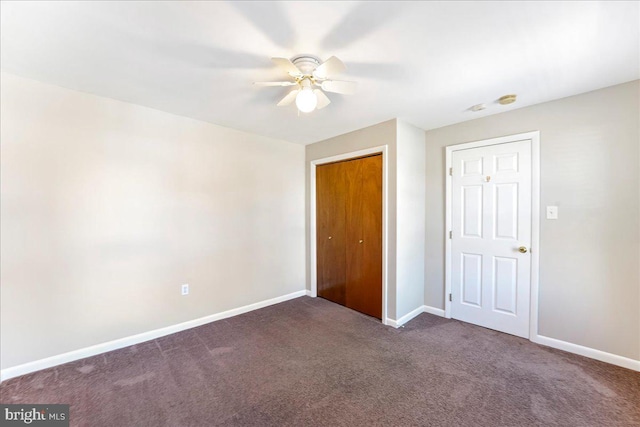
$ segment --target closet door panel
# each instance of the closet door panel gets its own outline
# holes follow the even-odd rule
[[[358,201],[347,205],[347,253],[353,253],[347,262],[347,306],[364,313],[380,319],[382,315],[382,155],[377,155],[357,160],[360,185],[354,193],[349,193]]]
[[[339,163],[333,164],[323,165],[316,167],[316,209],[317,231],[317,291],[319,296],[346,306],[346,207],[348,187],[343,164]]]
[[[346,215],[346,246],[347,264],[346,275],[347,279],[346,300],[346,306],[359,311],[362,305],[359,300],[361,297],[361,283],[363,279],[363,245],[358,242],[362,239],[362,223],[361,219],[362,207],[362,159],[358,159],[342,162],[345,166],[345,176],[347,180]]]

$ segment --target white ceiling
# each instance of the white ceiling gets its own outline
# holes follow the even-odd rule
[[[5,71],[59,85],[259,134],[306,144],[398,117],[426,130],[638,79],[640,75],[640,7],[638,2],[396,2],[158,2],[144,1],[64,2],[1,2],[1,66]],[[253,87],[252,81],[281,79],[284,75],[269,62],[272,56],[290,57],[300,53],[312,53],[323,59],[336,54],[349,68],[343,79],[359,82],[358,92],[352,96],[329,94],[332,104],[326,109],[299,116],[294,105],[283,108],[274,106],[290,89]],[[518,93],[518,103],[501,107],[494,100],[507,93]],[[467,108],[483,101],[488,109],[474,114]]]

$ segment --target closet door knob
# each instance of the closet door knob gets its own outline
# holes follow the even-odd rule
[[[359,240],[359,243],[363,243],[363,240]]]
[[[328,239],[332,239],[332,236],[329,236]]]

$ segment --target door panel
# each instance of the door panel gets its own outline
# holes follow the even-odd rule
[[[482,204],[483,202],[483,187],[480,185],[472,185],[468,186],[463,186],[462,188],[463,232],[464,237],[477,238],[482,238],[483,214]]]
[[[472,158],[468,159],[464,159],[462,162],[462,173],[464,177],[473,176],[481,176],[483,172],[482,165],[482,158]]]
[[[505,184],[496,184],[495,189],[493,212],[495,213],[494,218],[494,239],[505,239],[518,240],[518,183],[507,183]]]
[[[360,184],[357,196],[359,202],[352,205],[360,210],[347,211],[353,217],[349,222],[351,229],[349,235],[348,252],[353,248],[353,255],[359,259],[353,264],[358,266],[352,270],[348,262],[347,306],[356,310],[377,318],[381,319],[382,315],[382,155],[377,155],[355,160],[359,165]]]
[[[474,254],[462,253],[462,260],[461,284],[462,290],[462,303],[479,307],[481,307],[482,289],[481,283],[482,273],[482,255]]]
[[[317,267],[318,295],[335,302],[380,319],[382,315],[382,155],[368,157],[329,164],[316,167]]]
[[[517,311],[517,259],[513,258],[497,257],[493,257],[493,287],[494,301],[493,310],[500,311],[516,315]]]
[[[317,292],[319,296],[343,305],[346,303],[346,197],[347,184],[343,170],[344,166],[338,162],[333,164],[323,165],[316,167],[316,187],[317,207],[316,211],[317,227]]]
[[[361,289],[363,280],[364,259],[362,251],[362,245],[357,243],[362,237],[363,226],[361,218],[363,209],[362,202],[362,163],[360,159],[341,162],[344,167],[344,173],[347,180],[346,227],[346,243],[347,251],[346,274],[347,280],[346,301],[345,305],[358,311],[361,304],[360,299],[363,293]]]
[[[451,251],[452,317],[461,320],[520,336],[529,337],[530,276],[531,266],[530,252],[521,253],[517,250],[521,245],[529,249],[531,242],[531,140],[453,151],[452,206],[452,238]]]

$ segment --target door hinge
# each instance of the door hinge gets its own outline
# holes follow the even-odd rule
[[[453,294],[449,293],[449,301],[452,302],[452,295]]]
[[[453,169],[451,166],[449,169],[449,175],[452,176],[453,174]]]
[[[452,231],[449,231],[449,239],[452,239],[453,234]]]

